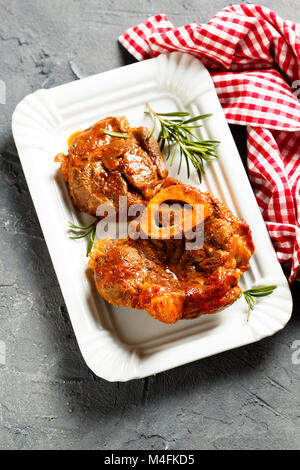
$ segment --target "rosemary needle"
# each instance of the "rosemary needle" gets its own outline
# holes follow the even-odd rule
[[[79,226],[72,224],[74,223],[69,222],[69,229],[72,231],[83,232],[75,236],[69,237],[70,239],[75,240],[82,239],[88,236],[89,236],[89,242],[87,250],[87,257],[92,250],[94,244],[98,220],[97,220],[88,226]]]
[[[248,322],[250,317],[251,311],[253,311],[255,307],[255,298],[267,296],[273,293],[274,291],[277,287],[276,285],[272,285],[270,286],[265,286],[257,288],[250,289],[245,291],[241,293],[240,297],[244,296],[245,299],[248,305],[248,309],[247,322]]]
[[[114,132],[103,129],[99,129],[102,130],[100,131],[107,135],[120,138],[128,139],[129,137],[129,135],[124,133]]]
[[[187,168],[187,175],[190,176],[190,161],[197,172],[200,183],[202,173],[204,173],[204,163],[208,162],[217,157],[215,146],[220,142],[213,140],[201,140],[195,135],[194,130],[203,126],[195,123],[204,119],[210,116],[209,114],[190,117],[190,113],[181,111],[168,113],[158,113],[151,108],[148,103],[145,113],[151,115],[153,119],[153,126],[147,138],[148,140],[153,136],[158,121],[160,125],[160,130],[158,138],[162,152],[167,144],[167,161],[171,156],[171,167],[178,149],[180,152],[180,159],[178,167],[178,174],[180,171],[183,158],[185,159]],[[171,153],[171,146],[175,147]]]

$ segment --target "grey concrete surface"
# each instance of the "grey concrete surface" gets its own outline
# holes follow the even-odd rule
[[[27,94],[41,87],[52,87],[80,77],[111,69],[132,61],[117,43],[117,37],[123,30],[155,13],[165,12],[177,26],[193,21],[204,22],[228,2],[224,0],[155,0],[117,1],[87,0],[0,0],[0,77],[7,85],[7,103],[0,105],[0,251],[0,449],[7,449],[293,449],[300,449],[300,364],[292,364],[293,342],[300,339],[300,323],[299,308],[295,307],[292,320],[284,330],[273,337],[254,344],[191,364],[144,380],[111,384],[93,376],[86,366],[79,352],[60,290],[31,200],[11,134],[11,116],[16,104]],[[264,4],[274,9],[284,17],[300,22],[299,0],[264,0]],[[235,130],[235,136],[243,152],[243,133]],[[294,287],[294,295],[299,306],[299,294]]]

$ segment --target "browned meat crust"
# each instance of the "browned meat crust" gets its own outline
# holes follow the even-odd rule
[[[160,188],[167,175],[165,164],[157,142],[154,137],[147,140],[149,132],[146,128],[130,128],[129,123],[125,117],[109,117],[98,122],[90,128],[82,132],[78,132],[70,138],[68,155],[61,154],[56,157],[56,161],[61,161],[61,172],[69,187],[70,194],[74,203],[80,210],[95,215],[99,204],[107,204],[115,207],[118,211],[119,196],[126,196],[129,206],[133,204],[145,204]],[[104,134],[101,129],[112,132],[126,133],[130,138],[124,139]]]
[[[107,301],[115,305],[135,308],[145,310],[153,317],[165,323],[174,323],[181,319],[193,318],[205,313],[215,313],[234,302],[241,292],[238,283],[240,277],[249,267],[248,262],[254,251],[254,247],[249,227],[246,222],[236,217],[221,203],[209,193],[200,193],[210,208],[209,214],[204,224],[204,245],[200,250],[186,251],[184,240],[133,240],[129,239],[115,242],[109,239],[98,241],[90,257],[90,266],[93,270],[98,291]],[[166,182],[166,186],[179,182],[169,179]]]

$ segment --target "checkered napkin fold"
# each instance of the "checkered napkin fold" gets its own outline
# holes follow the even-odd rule
[[[227,7],[214,16],[207,24],[192,23],[176,29],[164,14],[157,15],[140,24],[129,29],[119,38],[120,42],[138,61],[173,51],[187,52],[199,57],[210,72],[219,98],[228,122],[247,126],[247,157],[249,174],[257,202],[260,208],[279,260],[292,282],[300,275],[300,100],[300,28],[300,24],[284,20],[271,10],[261,6],[244,4]]]

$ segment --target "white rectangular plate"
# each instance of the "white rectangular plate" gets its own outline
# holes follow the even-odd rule
[[[150,375],[211,355],[257,341],[282,329],[289,320],[292,309],[292,301],[288,285],[277,259],[250,185],[208,72],[200,61],[187,54],[173,53],[97,75],[49,90],[41,90],[26,97],[17,107],[13,116],[13,133],[32,197],[58,278],[81,351],[88,365],[96,375],[110,381],[125,381]],[[87,128],[101,118],[111,115],[126,115],[132,126],[150,125],[149,118],[144,113],[146,102],[150,102],[155,109],[163,111],[188,110],[192,115],[214,113],[204,122],[202,137],[219,140],[218,160],[206,165],[206,174],[200,187],[213,193],[236,214],[248,222],[252,230],[256,250],[251,262],[251,268],[243,277],[240,284],[243,289],[267,284],[275,284],[279,287],[270,297],[260,298],[248,324],[246,321],[247,307],[243,298],[217,315],[206,315],[194,320],[182,321],[173,326],[163,324],[150,318],[145,312],[108,305],[99,297],[87,268],[86,240],[75,242],[68,239],[67,221],[86,222],[89,216],[80,214],[74,209],[54,158],[57,153],[67,152],[67,139],[73,132]],[[196,172],[188,181],[184,165],[179,176],[182,181],[198,186]],[[177,177],[177,162],[175,161],[169,175]]]

